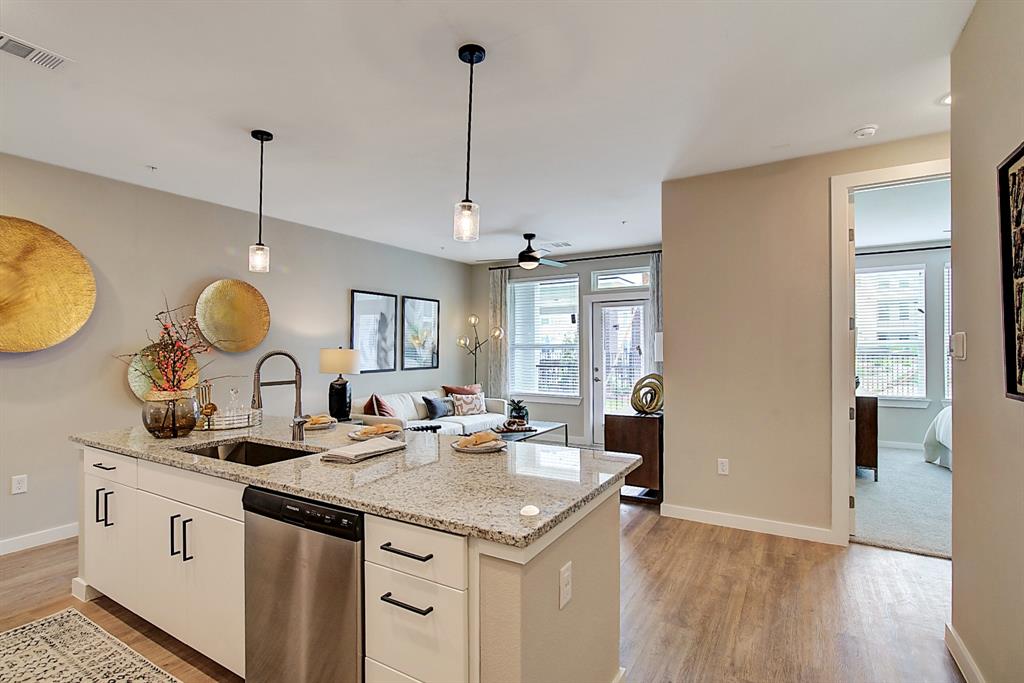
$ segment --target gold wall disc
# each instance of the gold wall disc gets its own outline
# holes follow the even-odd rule
[[[199,296],[196,305],[196,315],[200,330],[207,341],[217,348],[229,352],[244,352],[256,347],[265,337],[270,327],[270,312],[266,300],[256,288],[246,282],[235,279],[222,279],[209,284]]]
[[[153,387],[151,377],[158,377],[163,376],[155,370],[155,366],[146,354],[157,345],[153,344],[142,349],[132,360],[128,368],[128,384],[135,396],[141,400],[145,400],[145,396]],[[184,389],[190,389],[195,387],[199,381],[198,362],[193,355],[187,363],[186,372],[193,376],[185,382]]]
[[[69,242],[52,230],[28,220],[0,215],[0,352],[31,352],[54,346],[74,335],[89,318],[95,305],[96,287],[92,270],[84,256]]]

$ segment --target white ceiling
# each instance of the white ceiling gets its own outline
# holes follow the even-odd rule
[[[951,212],[950,180],[946,178],[931,181],[858,191],[854,193],[856,231],[856,247],[874,247],[950,240]]]
[[[53,72],[0,53],[1,151],[243,209],[256,210],[258,145],[248,131],[259,126],[276,134],[266,151],[265,211],[269,215],[464,261],[515,256],[524,231],[538,232],[541,241],[568,240],[578,252],[660,242],[660,181],[858,145],[849,132],[868,122],[882,126],[872,143],[949,129],[949,111],[935,103],[949,88],[949,53],[972,8],[972,1],[901,2],[403,2],[131,2],[0,0],[0,29],[76,60]],[[473,245],[452,242],[452,204],[462,197],[467,67],[457,60],[456,47],[469,40],[483,43],[489,54],[477,71],[472,196],[481,206],[483,238]],[[287,238],[269,232],[266,242]]]

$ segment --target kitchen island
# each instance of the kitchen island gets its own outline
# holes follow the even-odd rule
[[[240,498],[247,485],[365,513],[365,681],[369,682],[618,680],[619,568],[617,492],[626,474],[641,464],[638,456],[532,443],[509,444],[507,453],[463,455],[452,450],[453,437],[407,432],[407,449],[354,464],[321,464],[318,452],[349,443],[346,424],[327,431],[308,431],[304,442],[292,442],[289,420],[268,417],[261,427],[221,432],[195,432],[182,439],[156,440],[141,427],[72,436],[83,447],[80,570],[72,589],[83,600],[104,593],[236,672],[244,676],[244,519]],[[307,451],[299,457],[257,467],[184,452],[241,440]],[[393,609],[370,592],[380,590],[431,599],[438,607],[428,616]],[[187,564],[182,560],[182,535],[188,535]],[[521,515],[524,506],[536,506],[538,515]]]

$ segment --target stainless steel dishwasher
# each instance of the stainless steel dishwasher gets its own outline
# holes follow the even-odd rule
[[[251,683],[316,682],[361,683],[363,676],[362,557],[363,513],[251,487],[243,493],[245,532],[245,646],[246,680]]]

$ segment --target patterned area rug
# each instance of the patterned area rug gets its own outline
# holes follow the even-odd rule
[[[50,682],[55,683],[125,681],[161,683],[181,683],[125,645],[73,608],[69,609],[0,634],[0,682],[7,683]]]

